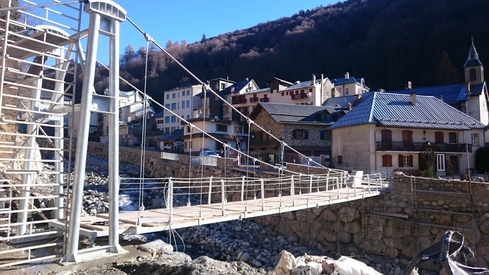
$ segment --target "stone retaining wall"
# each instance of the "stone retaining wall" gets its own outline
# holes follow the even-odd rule
[[[343,247],[351,249],[345,253],[354,252],[366,252],[386,255],[392,258],[398,258],[407,264],[418,252],[440,240],[442,235],[448,230],[455,230],[463,233],[467,245],[475,251],[476,261],[477,266],[489,267],[489,187],[488,183],[413,177],[395,175],[391,184],[389,193],[372,198],[319,208],[256,218],[260,222],[274,227],[276,231],[288,236],[296,236],[304,243],[333,250]],[[433,264],[427,262],[422,268],[436,270],[440,268]]]

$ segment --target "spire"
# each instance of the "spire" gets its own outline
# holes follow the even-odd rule
[[[468,67],[477,66],[482,66],[482,64],[480,60],[476,49],[474,44],[474,40],[472,36],[472,41],[468,56],[467,60],[464,66],[464,68]]]

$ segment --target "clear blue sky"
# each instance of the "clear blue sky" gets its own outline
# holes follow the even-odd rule
[[[336,0],[266,0],[230,1],[221,0],[199,1],[192,0],[184,1],[152,0],[115,0],[115,2],[125,9],[128,17],[138,25],[142,30],[146,32],[160,45],[164,47],[168,41],[180,41],[185,40],[189,43],[200,41],[203,35],[209,38],[225,33],[247,28],[283,17],[288,17],[302,10],[314,9],[316,7],[343,2]],[[121,26],[121,54],[129,43],[136,50],[146,45],[142,35],[128,22],[123,22]]]

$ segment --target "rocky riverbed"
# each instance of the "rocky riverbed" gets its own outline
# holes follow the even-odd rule
[[[299,257],[305,254],[325,256],[336,258],[342,256],[337,252],[328,250],[320,246],[314,247],[308,247],[301,244],[298,238],[278,235],[269,228],[249,219],[244,220],[221,223],[139,236],[123,235],[127,243],[135,242],[135,246],[156,241],[170,244],[173,249],[157,249],[124,261],[115,263],[95,264],[82,270],[74,271],[73,274],[222,274],[274,274],[273,270],[279,261],[281,251],[286,250]],[[107,181],[107,161],[97,158],[90,158],[87,162],[87,172],[85,181],[84,200],[83,206],[85,215],[93,215],[108,211]],[[348,246],[346,255],[362,261],[384,274],[402,274],[408,263],[406,260],[391,259],[376,255],[364,254],[357,248],[353,246]],[[120,197],[120,206],[125,209],[138,205],[134,193],[122,193]],[[139,167],[121,164],[121,177],[134,176],[139,175]],[[144,207],[151,207],[156,199],[163,197],[161,191],[157,189],[145,192],[146,201],[152,202]],[[187,201],[177,202],[184,205]]]

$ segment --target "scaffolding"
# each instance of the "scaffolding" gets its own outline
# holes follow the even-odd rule
[[[125,21],[125,11],[112,1],[73,1],[47,0],[43,3],[27,0],[7,0],[1,3],[0,12],[0,185],[0,268],[27,263],[45,261],[64,256],[64,260],[70,262],[77,260],[80,235],[87,237],[91,235],[79,229],[79,218],[81,210],[90,115],[94,112],[109,114],[113,128],[117,130],[118,90],[118,74],[111,73],[109,83],[109,95],[105,97],[94,95],[93,83],[97,51],[98,35],[107,35],[110,39],[110,66],[118,73],[119,22]],[[118,234],[111,226],[110,252],[118,252]],[[114,181],[118,178],[118,167],[108,171]],[[112,154],[117,157],[117,142],[111,139]],[[78,119],[76,132],[73,128],[75,115]],[[88,23],[82,20],[87,13],[91,17]],[[118,193],[113,182],[110,192]],[[113,160],[112,168],[118,166],[118,160]],[[75,104],[80,97],[82,104]],[[115,130],[110,136],[119,135]],[[83,82],[77,81],[83,74]],[[102,24],[108,29],[100,29]],[[73,155],[76,161],[72,163]]]

